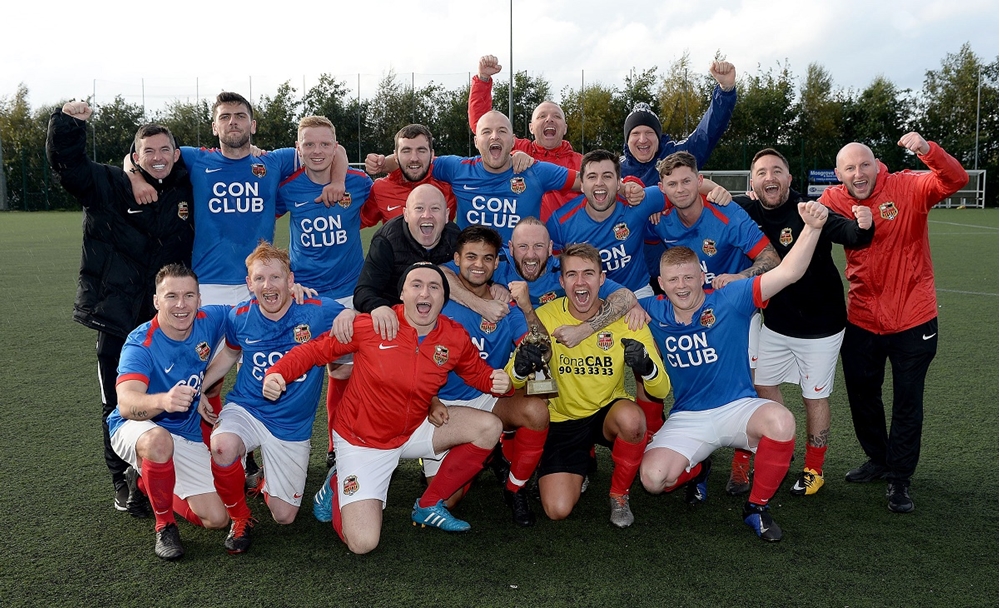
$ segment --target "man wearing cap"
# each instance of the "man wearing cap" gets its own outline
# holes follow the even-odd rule
[[[461,324],[439,315],[449,296],[449,284],[442,270],[432,263],[422,262],[404,268],[398,285],[401,302],[390,309],[397,317],[398,330],[392,338],[382,337],[373,316],[364,313],[355,318],[351,340],[344,344],[327,334],[291,350],[266,372],[262,394],[274,401],[303,373],[349,352],[354,353],[354,370],[336,417],[333,435],[338,461],[314,500],[314,512],[321,521],[330,516],[335,530],[353,553],[364,554],[378,546],[390,478],[400,458],[432,457],[450,449],[435,477],[415,503],[411,517],[414,523],[433,526],[451,532],[467,532],[469,524],[450,515],[443,501],[478,474],[501,432],[502,424],[494,414],[470,407],[446,408],[433,398],[453,370],[477,390],[498,395],[507,394],[512,384],[506,372],[488,367]]]

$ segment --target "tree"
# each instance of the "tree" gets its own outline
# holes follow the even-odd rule
[[[259,147],[268,150],[293,146],[296,140],[300,101],[295,98],[296,89],[291,86],[290,81],[286,81],[278,87],[274,97],[262,96],[255,111],[255,119],[257,123],[257,130],[252,142]]]
[[[657,94],[659,109],[658,113],[663,133],[667,133],[681,140],[695,129],[708,105],[709,101],[701,92],[691,68],[690,54],[686,52],[670,66],[668,73],[661,81]]]
[[[907,156],[904,149],[899,147],[897,143],[903,134],[909,130],[909,126],[913,119],[914,106],[910,90],[900,90],[885,76],[879,74],[860,95],[855,96],[850,92],[846,93],[843,103],[843,142],[856,141],[868,145],[879,159],[892,169],[903,168]]]
[[[787,62],[778,65],[777,72],[773,67],[763,72],[759,65],[755,75],[743,74],[737,82],[738,98],[728,130],[712,155],[711,165],[725,169],[749,169],[750,160],[757,151],[768,147],[777,148],[789,158],[790,163],[794,165],[793,159],[799,156],[797,146],[792,145],[793,140],[797,141],[793,130],[798,111],[794,103],[795,96],[794,77]],[[793,176],[802,172],[792,169]]]
[[[61,108],[62,103],[32,110],[28,101],[29,89],[22,82],[12,97],[0,97],[0,142],[3,152],[2,170],[6,177],[9,209],[31,210],[56,207],[75,207],[75,201],[61,188],[51,189],[52,175],[44,152],[48,120],[54,110]]]
[[[842,98],[834,88],[833,78],[827,70],[817,63],[811,63],[808,67],[805,81],[800,90],[800,100],[798,104],[798,133],[802,139],[802,154],[804,158],[805,169],[825,169],[834,167],[836,154],[843,143],[842,118]]]
[[[350,96],[351,90],[344,81],[338,81],[328,74],[320,74],[318,83],[306,92],[303,102],[303,115],[319,115],[327,117],[335,125],[338,141],[345,149],[351,162],[363,162],[363,154],[359,149],[359,104],[357,99]]]
[[[127,103],[121,95],[117,95],[111,103],[99,105],[90,121],[94,139],[94,161],[119,166],[121,166],[124,157],[129,151],[133,145],[135,134],[139,127],[146,122],[144,110],[140,104]]]
[[[514,110],[513,115],[509,110],[509,81],[505,80],[501,82],[494,80],[493,95],[493,108],[505,114],[511,120],[515,135],[522,138],[531,137],[528,128],[533,111],[541,102],[552,99],[551,86],[542,76],[529,77],[526,71],[519,71],[514,74]]]
[[[609,87],[600,83],[587,84],[582,90],[564,89],[562,93],[562,108],[565,114],[568,130],[565,138],[576,146],[577,151],[584,153],[589,150],[601,148],[616,152],[621,149],[623,116],[622,112],[623,104],[615,100],[621,98],[621,93],[616,87]]]
[[[443,155],[450,154],[462,156],[473,156],[477,154],[473,139],[473,135],[468,126],[468,100],[470,85],[467,84],[457,89],[448,90],[442,89],[436,93],[436,102],[438,107],[437,118],[434,124],[429,126],[435,139],[434,146],[435,155]]]
[[[211,131],[212,118],[210,105],[206,99],[202,99],[196,102],[174,101],[167,104],[164,110],[155,116],[155,121],[169,128],[180,145],[199,147],[215,147],[217,143]]]

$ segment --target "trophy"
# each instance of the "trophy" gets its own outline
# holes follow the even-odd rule
[[[536,325],[531,325],[528,333],[522,341],[522,344],[533,344],[541,349],[543,362],[541,370],[535,373],[535,378],[526,382],[526,395],[533,395],[554,394],[558,392],[556,381],[552,378],[548,364],[552,356],[552,349],[549,335],[540,331]]]

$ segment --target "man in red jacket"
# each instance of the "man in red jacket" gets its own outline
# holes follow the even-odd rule
[[[394,140],[394,154],[399,167],[387,175],[375,181],[362,211],[362,228],[373,226],[380,222],[384,223],[397,216],[402,215],[407,198],[414,188],[422,184],[429,183],[441,190],[447,202],[449,219],[454,221],[456,212],[456,201],[450,184],[434,179],[430,172],[433,155],[433,136],[426,126],[418,124],[409,124],[396,133]]]
[[[842,185],[825,190],[819,201],[844,216],[853,218],[852,207],[859,204],[871,208],[876,231],[869,248],[846,250],[848,287],[848,321],[841,351],[845,380],[856,435],[869,460],[846,474],[847,482],[867,482],[888,479],[887,495],[890,512],[907,513],[914,509],[908,490],[919,456],[923,416],[923,395],[926,373],[936,352],[938,337],[937,303],[927,226],[929,209],[965,185],[969,177],[959,162],[934,143],[926,141],[918,132],[906,133],[897,144],[916,154],[930,169],[929,173],[900,172],[891,174],[866,145],[854,142],[843,147],[837,155],[836,174]],[[891,421],[888,434],[882,397],[886,358],[892,366],[893,398]]]
[[[535,139],[515,138],[513,149],[527,154],[536,160],[552,163],[574,171],[580,171],[582,154],[575,151],[569,141],[564,140],[567,130],[567,125],[564,112],[559,105],[552,101],[543,101],[534,109],[529,129]],[[470,127],[473,132],[477,132],[477,123],[483,115],[492,110],[492,76],[500,72],[502,67],[494,55],[485,55],[480,58],[476,75],[472,79],[468,103],[468,116]],[[550,191],[543,196],[541,217],[543,221],[561,206],[579,195],[580,191]]]
[[[437,475],[414,505],[412,519],[417,524],[434,526],[450,532],[467,532],[469,524],[450,515],[443,502],[477,475],[500,435],[503,425],[494,414],[472,408],[450,408],[432,400],[452,370],[481,392],[503,395],[511,390],[510,376],[485,364],[462,326],[439,314],[450,293],[443,271],[427,262],[411,265],[400,278],[401,304],[392,307],[399,318],[399,330],[393,339],[383,339],[367,313],[355,318],[352,340],[344,345],[328,334],[291,350],[266,372],[262,394],[271,401],[277,399],[289,384],[313,366],[324,364],[353,351],[355,368],[337,412],[333,433],[337,462],[314,501],[314,514],[323,521],[332,516],[333,526],[352,552],[362,554],[377,548],[390,478],[400,458],[415,458],[438,455],[450,449]]]

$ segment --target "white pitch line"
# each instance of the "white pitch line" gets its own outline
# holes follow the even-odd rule
[[[928,223],[943,224],[963,227],[978,228],[993,230],[1000,230],[1000,228],[992,226],[986,226],[965,224],[952,222],[948,222],[933,220],[929,220]]]
[[[995,297],[1000,296],[1000,294],[995,293],[991,293],[968,291],[955,290],[947,289],[937,288],[937,291],[942,292],[954,293],[961,294],[970,295],[991,296]]]

